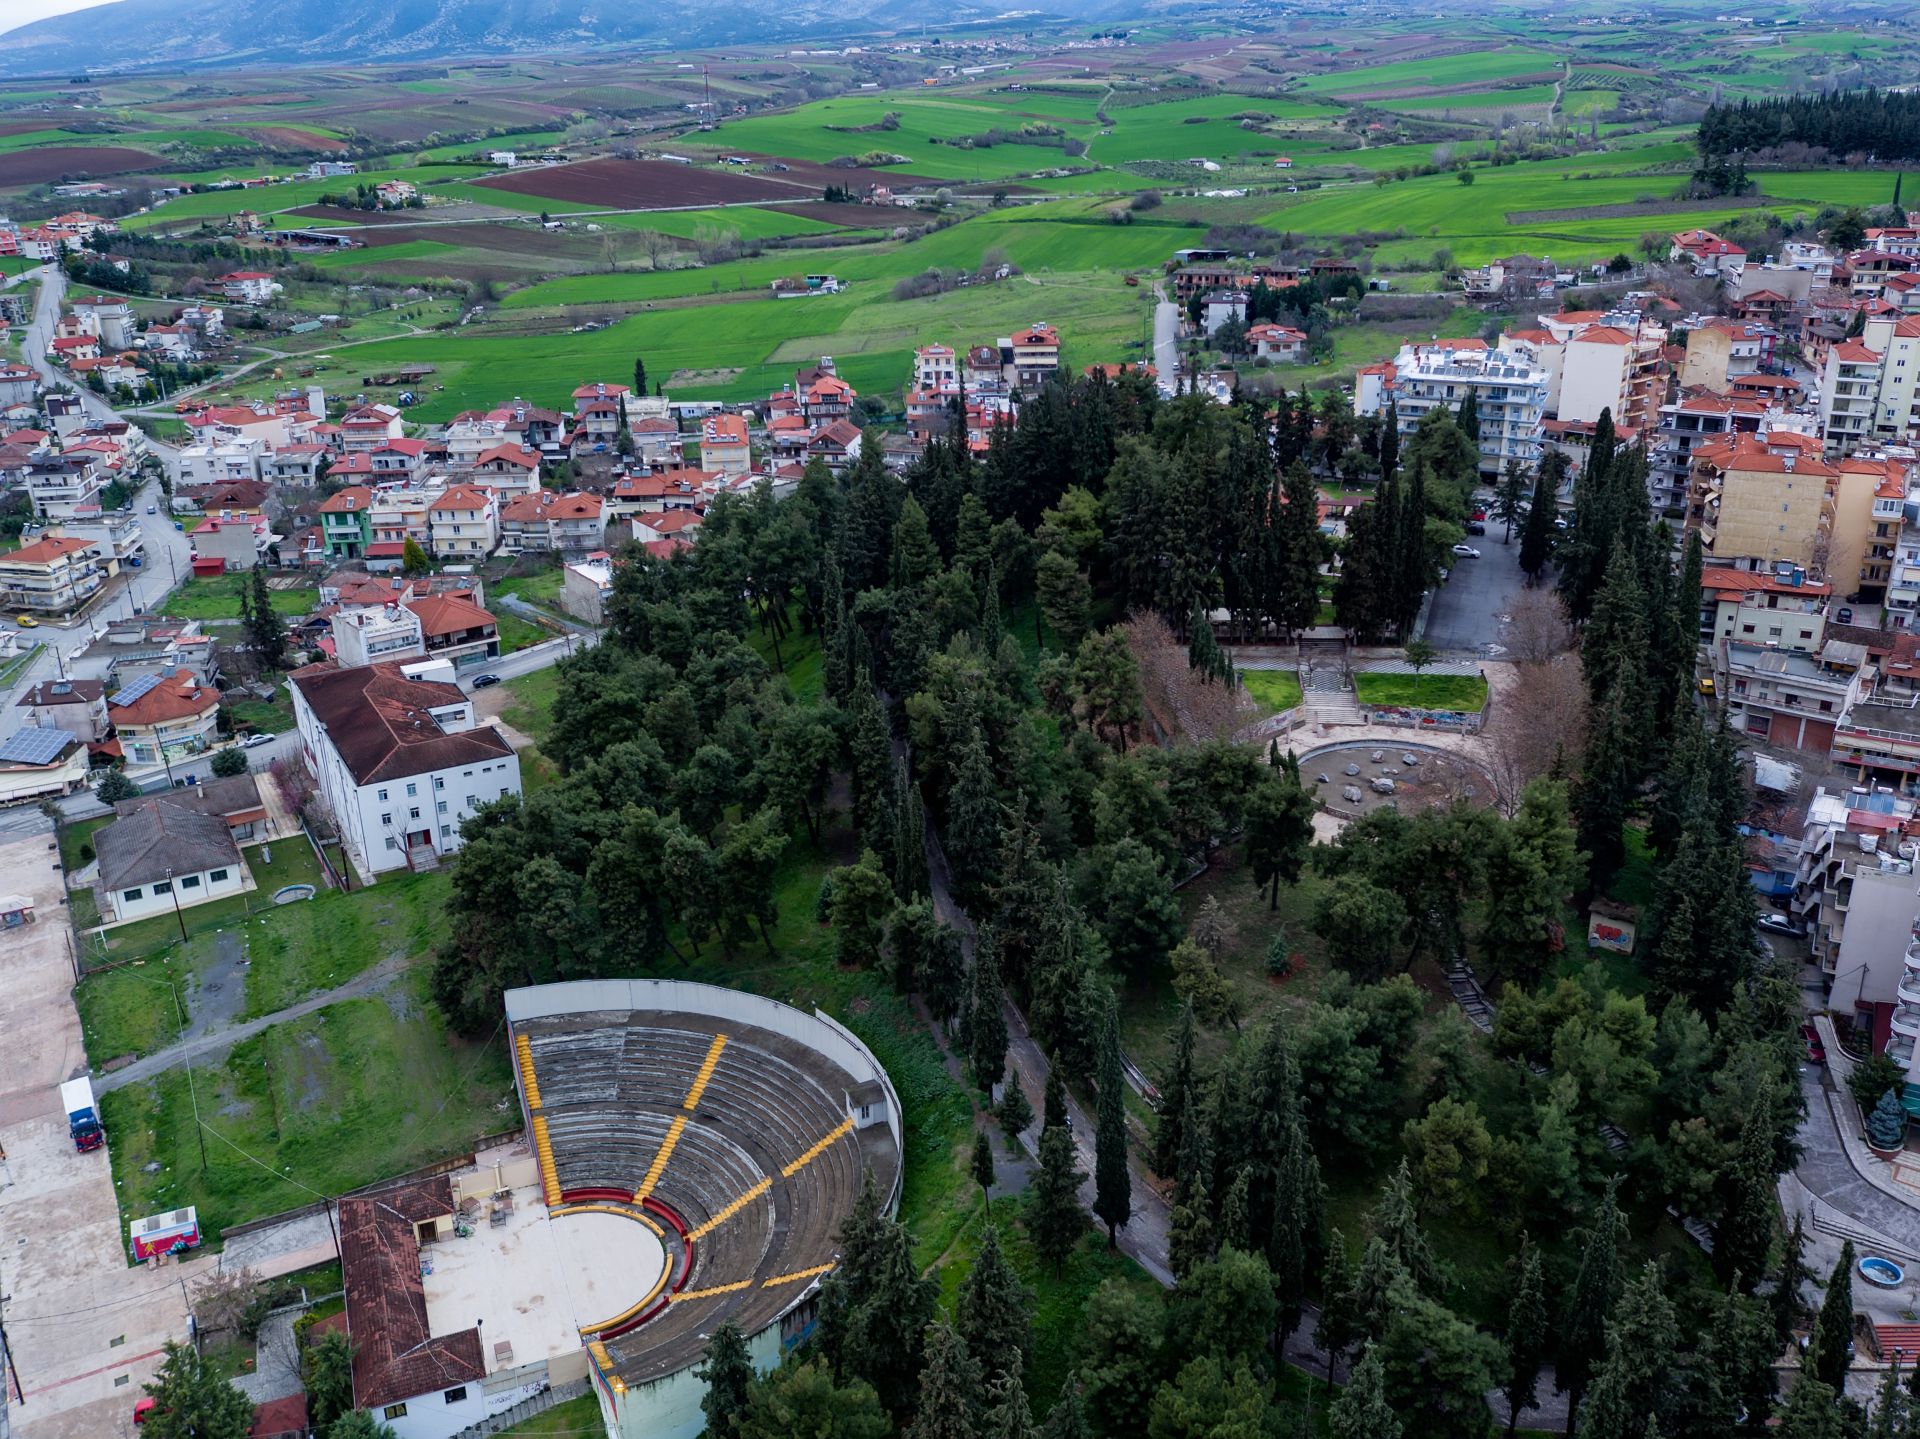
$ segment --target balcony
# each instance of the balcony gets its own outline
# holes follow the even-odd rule
[[[1893,1032],[1909,1040],[1920,1040],[1920,1008],[1911,1008],[1903,1005],[1895,1008],[1891,1018],[1891,1025]]]
[[[1890,1040],[1884,1052],[1893,1061],[1904,1068],[1911,1063],[1915,1049],[1914,1041],[1904,1037],[1896,1036]]]
[[[1915,1012],[1920,1014],[1920,978],[1909,976],[1902,979],[1896,989],[1897,996],[1903,1004],[1915,1007]]]

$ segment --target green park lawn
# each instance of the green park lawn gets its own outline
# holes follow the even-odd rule
[[[1278,713],[1298,706],[1302,699],[1302,689],[1297,673],[1290,670],[1246,669],[1238,672],[1247,694],[1269,712]]]
[[[168,616],[179,619],[210,620],[239,619],[241,615],[241,590],[250,584],[250,576],[224,575],[205,579],[188,578],[162,602],[160,608]],[[304,585],[291,589],[270,590],[272,608],[283,617],[299,617],[308,613],[316,602],[317,591],[312,585]]]
[[[1362,704],[1448,710],[1475,713],[1485,708],[1488,696],[1488,682],[1478,675],[1422,674],[1359,672],[1354,675],[1355,693]]]

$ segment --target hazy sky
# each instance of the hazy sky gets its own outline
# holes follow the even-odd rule
[[[0,33],[51,16],[90,7],[106,0],[0,0]]]

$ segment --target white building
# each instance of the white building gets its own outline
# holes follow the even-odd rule
[[[425,655],[423,633],[418,618],[405,605],[395,604],[341,611],[331,624],[337,662],[344,667],[358,667],[384,661],[421,658]]]
[[[429,503],[427,513],[431,554],[437,558],[477,563],[492,553],[499,540],[498,506],[489,490],[470,485],[453,485],[444,490]]]
[[[1401,433],[1410,434],[1427,414],[1439,407],[1457,411],[1472,394],[1480,425],[1481,469],[1498,473],[1510,458],[1528,466],[1537,461],[1549,380],[1546,370],[1516,350],[1490,350],[1479,340],[1444,340],[1404,346],[1391,364],[1372,368],[1374,383],[1356,385],[1355,412],[1362,415],[1395,404]]]
[[[460,824],[480,806],[522,792],[518,756],[495,726],[477,720],[471,698],[454,683],[451,664],[430,660],[417,663],[385,662],[354,668],[315,666],[294,673],[291,678],[296,721],[310,768],[336,820],[347,853],[362,874],[429,867],[461,847]]]
[[[227,820],[157,795],[93,836],[99,863],[100,887],[115,920],[126,921],[161,914],[243,892],[250,878]]]
[[[263,458],[271,452],[268,443],[261,437],[252,435],[212,442],[203,442],[182,448],[178,453],[178,484],[190,487],[244,480],[253,481],[261,478]]]
[[[561,596],[562,607],[577,618],[595,626],[604,623],[605,604],[611,596],[613,573],[611,557],[606,551],[596,551],[565,567]]]

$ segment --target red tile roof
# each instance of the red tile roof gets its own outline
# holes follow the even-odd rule
[[[130,704],[114,704],[109,695],[109,717],[115,726],[149,726],[185,718],[202,716],[217,709],[220,703],[220,692],[212,686],[201,683],[187,670],[175,670],[166,674],[156,686]]]
[[[1766,572],[1710,567],[1702,571],[1702,589],[1728,599],[1749,592],[1795,594],[1822,597],[1832,594],[1832,585],[1823,582],[1808,581],[1795,585],[1779,579]]]
[[[0,555],[0,564],[52,564],[76,553],[91,548],[94,542],[83,539],[61,536],[50,536],[7,555]]]
[[[415,1224],[450,1216],[454,1209],[450,1180],[443,1175],[368,1194],[341,1199],[338,1211],[349,1332],[355,1345],[352,1367],[355,1406],[374,1409],[484,1378],[486,1370],[478,1328],[469,1328],[450,1335],[431,1336]],[[352,676],[364,670],[338,671]]]
[[[469,703],[456,685],[407,678],[396,663],[384,662],[345,670],[315,665],[289,676],[314,714],[327,728],[327,736],[358,783],[363,785],[462,765],[511,757],[513,751],[493,726],[483,724],[469,730],[446,733],[428,711],[435,708]]]
[[[348,514],[365,512],[372,506],[373,494],[370,488],[362,486],[350,486],[339,491],[327,499],[319,508],[320,514],[333,513]]]
[[[406,602],[406,607],[419,619],[423,635],[457,634],[470,629],[490,627],[496,624],[495,618],[487,611],[467,598],[449,594],[431,594],[422,598]]]

